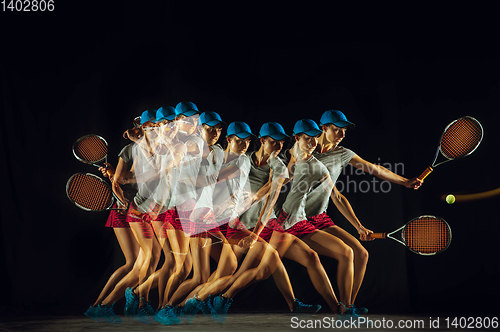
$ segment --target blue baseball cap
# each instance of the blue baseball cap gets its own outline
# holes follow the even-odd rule
[[[159,121],[167,120],[171,121],[175,119],[176,115],[175,108],[171,106],[167,106],[163,107],[160,107],[156,112],[156,122],[161,122]]]
[[[249,126],[249,125],[244,122],[241,122],[238,121],[230,123],[227,129],[227,133],[226,137],[227,137],[231,135],[235,135],[239,137],[240,138],[244,139],[248,137],[253,135]]]
[[[348,121],[346,117],[341,111],[337,110],[329,110],[325,112],[324,112],[320,120],[320,124],[321,126],[327,124],[333,124],[338,127],[342,128],[350,126],[355,126],[353,122]]]
[[[297,121],[294,126],[293,135],[298,135],[296,134],[304,133],[309,136],[314,137],[319,135],[323,133],[322,132],[318,126],[316,122],[310,119],[304,119]]]
[[[220,123],[224,123],[218,113],[212,111],[208,111],[202,113],[199,118],[199,125],[205,124],[212,127],[217,125]]]
[[[175,110],[176,112],[176,116],[183,115],[187,117],[192,116],[199,113],[197,106],[194,103],[187,101],[185,102],[179,102],[176,106]]]
[[[275,140],[281,140],[287,137],[289,137],[285,132],[283,128],[279,123],[275,122],[268,122],[263,124],[259,132],[259,138],[268,136]]]
[[[154,110],[146,110],[141,114],[141,118],[140,123],[142,125],[147,122],[150,121],[154,123],[156,122],[156,111]]]

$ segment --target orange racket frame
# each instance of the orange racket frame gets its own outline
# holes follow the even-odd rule
[[[94,134],[90,134],[81,137],[73,143],[72,149],[74,156],[80,161],[84,163],[92,165],[96,167],[107,167],[103,164],[107,162],[108,145],[106,141],[103,137]],[[107,172],[109,177],[112,175],[112,172],[108,168]]]
[[[467,156],[474,152],[482,141],[484,131],[479,121],[472,117],[468,116],[465,116],[450,123],[445,129],[441,137],[432,165],[431,165],[417,178],[422,181],[433,171],[433,168],[446,162]],[[446,159],[436,164],[439,154],[445,157]]]
[[[69,178],[66,185],[66,193],[70,201],[74,203],[78,207],[86,211],[91,211],[120,210],[125,210],[118,208],[112,208],[113,204],[118,200],[110,187],[102,178],[90,173],[76,173]]]
[[[384,239],[388,238],[404,245],[411,251],[417,254],[427,256],[435,255],[444,251],[448,248],[451,242],[452,238],[451,228],[447,222],[441,218],[429,215],[425,215],[413,219],[403,226],[390,233],[373,233],[368,236],[369,239]],[[396,237],[392,235],[398,235]]]

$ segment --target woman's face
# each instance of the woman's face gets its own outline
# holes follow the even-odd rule
[[[204,139],[208,146],[210,146],[216,144],[220,137],[222,130],[222,124],[218,124],[215,126],[211,126],[204,124],[201,127],[200,131],[201,135],[201,138]]]
[[[164,138],[169,141],[170,141],[174,138],[177,133],[178,129],[176,121],[166,120],[164,120],[158,123],[157,124],[157,125],[159,129],[160,136]]]
[[[285,140],[275,140],[272,138],[268,136],[269,137],[261,138],[261,140],[262,148],[266,154],[270,155],[274,152],[275,152],[279,153],[283,147],[284,145]]]
[[[326,138],[328,142],[334,144],[335,146],[339,145],[345,136],[347,129],[345,128],[338,127],[332,124],[328,124],[330,125],[324,125],[323,127],[323,131],[325,134]]]
[[[300,149],[304,152],[308,154],[312,154],[316,147],[318,142],[318,136],[309,136],[305,134],[300,134],[302,135],[295,135],[295,138],[298,145]]]
[[[141,125],[144,134],[148,136],[149,139],[154,139],[157,137],[157,133],[155,131],[156,126],[154,122],[148,121]]]
[[[192,135],[196,129],[196,125],[197,117],[187,117],[184,115],[179,115],[176,119],[178,123],[178,127],[180,131],[182,131],[188,134],[188,135]]]
[[[234,135],[232,136],[227,137],[229,151],[240,155],[244,154],[247,150],[248,149],[251,142],[251,137],[248,137],[244,139],[238,137],[238,136]]]

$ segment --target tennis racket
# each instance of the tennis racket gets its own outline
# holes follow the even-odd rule
[[[141,116],[138,116],[134,118],[133,122],[134,128],[140,128],[141,126]]]
[[[367,237],[371,239],[384,239],[389,238],[398,242],[404,245],[411,251],[417,254],[427,256],[435,255],[442,252],[448,248],[451,242],[452,236],[451,229],[447,222],[441,218],[429,215],[425,215],[413,219],[400,228],[390,233],[372,233]]]
[[[66,186],[66,192],[69,199],[78,207],[84,210],[89,211],[120,210],[125,210],[127,209],[115,208],[111,208],[117,199],[110,187],[102,178],[90,173],[76,173],[68,179]]]
[[[469,116],[465,116],[450,123],[445,129],[443,133],[432,165],[425,170],[418,178],[422,182],[433,170],[433,168],[446,162],[467,156],[474,152],[481,142],[483,137],[483,129],[479,121],[474,118]],[[437,162],[439,154],[443,156],[440,162]]]
[[[75,157],[80,161],[84,163],[99,167],[106,166],[102,165],[107,162],[108,145],[105,139],[100,136],[96,135],[85,135],[77,140],[73,145],[72,149]],[[108,176],[112,175],[111,171],[107,169]]]

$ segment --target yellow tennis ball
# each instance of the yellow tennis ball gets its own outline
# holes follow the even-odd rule
[[[446,201],[449,204],[453,204],[455,201],[455,196],[451,194],[449,194],[448,196],[447,194]]]

